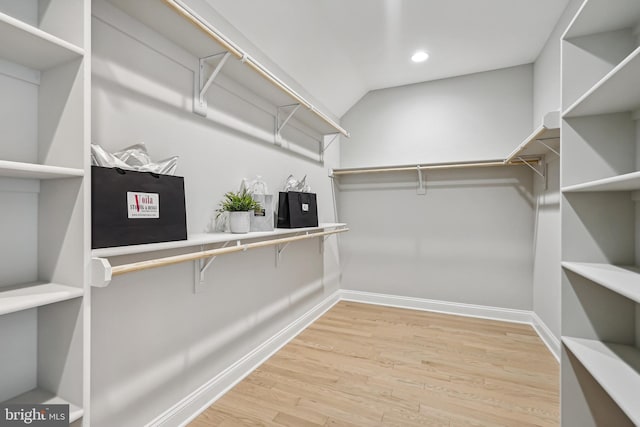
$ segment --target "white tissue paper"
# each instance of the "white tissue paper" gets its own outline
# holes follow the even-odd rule
[[[145,172],[150,172],[167,175],[175,175],[175,171],[177,167],[178,156],[174,156],[158,162],[153,162],[146,149],[146,145],[143,142],[138,144],[133,145],[115,153],[111,153],[107,151],[98,144],[91,144],[91,161],[93,166],[110,167],[115,167],[123,169]]]

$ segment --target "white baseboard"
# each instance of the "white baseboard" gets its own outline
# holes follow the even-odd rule
[[[502,308],[467,304],[400,296],[348,290],[341,290],[341,300],[380,305],[400,308],[430,311],[463,316],[527,324],[531,325],[556,360],[560,361],[560,342],[537,314],[533,311]]]
[[[559,363],[560,359],[561,344],[559,340],[551,331],[548,327],[536,313],[532,311],[532,325],[541,339]]]
[[[338,290],[238,361],[213,378],[149,423],[145,427],[185,426],[259,366],[340,301],[347,301],[426,311],[518,323],[530,324],[554,356],[559,361],[560,343],[540,318],[532,311],[466,304],[348,290]]]
[[[340,291],[338,290],[269,339],[229,367],[200,387],[149,423],[145,427],[158,426],[166,427],[173,426],[185,426],[207,408],[295,337],[340,301]]]
[[[532,324],[531,311],[502,308],[450,302],[410,297],[346,290],[341,290],[341,300],[380,305],[401,308],[429,311],[471,317],[519,323]]]

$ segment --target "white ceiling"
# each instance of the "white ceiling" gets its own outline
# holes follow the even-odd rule
[[[339,118],[368,91],[529,63],[536,59],[569,0],[240,0],[207,0],[219,13]],[[430,59],[422,64],[411,63],[410,56],[418,48],[430,53]]]

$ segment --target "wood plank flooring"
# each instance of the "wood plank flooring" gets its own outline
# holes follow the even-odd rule
[[[346,302],[340,302],[194,420],[190,427],[229,426],[438,426],[460,427],[473,426],[559,426],[559,366],[531,327],[526,325]]]

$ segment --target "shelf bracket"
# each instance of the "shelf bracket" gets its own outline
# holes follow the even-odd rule
[[[332,134],[327,134],[323,135],[321,140],[319,142],[319,158],[321,163],[324,163],[324,155],[327,150],[331,144],[335,141],[340,134],[338,133],[330,133]],[[332,135],[332,138],[327,142],[327,138]]]
[[[279,267],[282,252],[287,248],[290,243],[291,242],[288,242],[283,244],[279,244],[275,246],[275,263],[276,267]],[[293,236],[298,236],[302,235],[303,233],[297,233]],[[305,232],[304,234],[308,236],[309,232]]]
[[[555,154],[559,157],[560,157],[560,153],[550,146],[543,141],[546,139],[537,139],[536,141],[540,144],[542,145]],[[549,138],[552,139],[558,139],[556,138]]]
[[[548,164],[545,162],[543,162],[543,167],[544,173],[539,170],[525,159],[521,158],[523,157],[519,157],[517,158],[532,170],[538,175],[543,178],[544,182],[544,189],[547,190],[548,188]]]
[[[275,139],[276,143],[279,143],[281,139],[281,132],[301,106],[300,102],[295,104],[293,104],[278,106],[276,110],[276,114]],[[286,117],[281,124],[280,121],[281,110],[294,107]]]
[[[418,175],[418,183],[417,194],[420,195],[426,195],[426,189],[424,183],[424,179],[422,170],[419,164],[416,167]]]
[[[207,116],[207,103],[205,96],[207,92],[230,56],[231,52],[224,52],[201,58],[199,58],[199,63],[197,83],[194,88],[195,95],[194,98],[194,104],[193,108],[195,113],[205,117]],[[213,58],[217,58],[221,57],[220,61],[218,62],[210,76],[205,81],[205,73],[208,61]]]
[[[213,256],[209,258],[205,258],[194,261],[195,274],[194,289],[194,293],[197,293],[201,291],[205,281],[205,274],[207,270],[212,264],[217,257],[218,256]],[[224,248],[228,246],[230,242],[226,241],[220,248]],[[200,250],[204,251],[204,246],[202,246]],[[238,240],[237,244],[241,243]]]
[[[327,134],[327,136],[331,135],[333,136],[326,145],[324,144],[323,143],[322,153],[326,152],[326,151],[329,147],[337,138],[340,134],[341,133],[334,133],[332,134]]]

